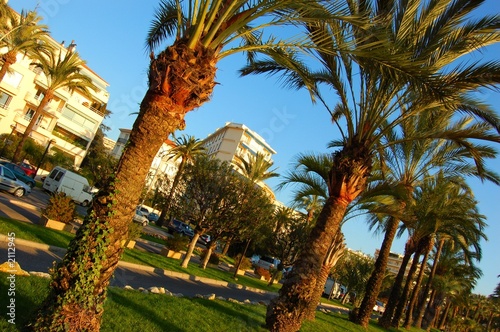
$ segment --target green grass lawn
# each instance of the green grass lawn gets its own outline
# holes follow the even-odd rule
[[[266,307],[261,305],[241,304],[218,300],[211,300],[192,298],[178,298],[171,296],[156,294],[145,294],[138,291],[128,290],[110,287],[106,302],[101,331],[105,332],[154,331],[201,331],[205,332],[216,331],[267,331],[264,327]],[[0,317],[0,331],[22,331],[22,327],[35,315],[36,309],[47,295],[49,280],[37,277],[19,277],[15,279],[15,313],[15,325],[9,323],[5,311]],[[364,329],[348,321],[347,315],[317,312],[315,321],[304,323],[300,331],[305,332],[332,331],[374,332],[385,331],[372,322],[368,329]],[[7,274],[0,273],[0,289],[5,293],[9,287]],[[6,308],[11,297],[2,295],[0,299],[0,307]],[[423,330],[411,329],[403,331],[417,332]]]

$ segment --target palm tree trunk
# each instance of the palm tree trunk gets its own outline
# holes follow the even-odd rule
[[[16,163],[21,161],[21,157],[22,149],[28,137],[32,131],[35,124],[38,118],[42,111],[49,102],[53,97],[53,91],[47,90],[30,121],[23,134],[20,141],[17,146],[12,159],[13,162]]]
[[[381,247],[376,262],[375,260],[374,269],[367,283],[365,295],[358,311],[358,315],[355,318],[355,322],[366,328],[368,326],[368,322],[371,315],[379,293],[386,271],[387,264],[391,246],[396,234],[399,222],[396,218],[390,217]]]
[[[307,311],[305,319],[310,320],[314,320],[316,311],[317,305],[320,301],[321,297],[323,293],[325,284],[332,269],[343,254],[345,246],[343,233],[339,230],[336,235],[334,240],[331,245],[321,269],[313,296],[313,300],[311,301],[310,306]]]
[[[280,290],[278,297],[272,300],[267,309],[266,322],[268,328],[272,331],[286,332],[291,331],[295,332],[299,330],[303,320],[305,319],[309,307],[314,300],[314,294],[325,256],[332,241],[339,228],[347,208],[348,202],[342,199],[338,199],[330,197],[327,201],[318,218],[316,225],[311,232],[307,245],[300,255],[298,260]]]
[[[437,328],[442,331],[443,330],[446,323],[448,314],[451,306],[451,300],[448,298],[446,306],[441,316],[441,318],[437,325]]]
[[[79,325],[82,330],[99,331],[103,309],[103,303],[106,297],[106,289],[123,252],[121,241],[126,238],[133,214],[141,193],[148,169],[162,142],[181,122],[176,113],[168,113],[153,100],[153,96],[147,95],[140,108],[152,107],[147,111],[142,111],[134,125],[126,151],[120,160],[115,179],[99,192],[93,204],[93,210],[89,213],[74,239],[71,243],[63,260],[54,271],[51,291],[40,312],[35,326],[37,331],[48,331],[66,325],[76,329]],[[165,137],[158,138],[158,133],[164,133]]]
[[[378,321],[379,324],[386,329],[390,327],[396,308],[398,305],[401,298],[402,289],[402,285],[408,263],[414,251],[414,245],[413,238],[408,238],[405,248],[405,253],[402,260],[398,273],[396,277],[384,312]]]
[[[429,293],[432,281],[436,273],[438,263],[445,241],[443,238],[439,242],[438,246],[431,271],[425,287],[422,293],[422,301],[419,302],[417,309],[415,313],[415,320],[414,327],[420,328],[422,323],[423,315],[426,303],[426,299]]]
[[[427,261],[434,242],[432,237],[431,244],[426,249],[421,265],[418,277],[417,278],[416,284],[413,289],[408,308],[406,315],[404,326],[405,329],[409,329],[412,323],[413,317],[413,311],[417,301],[418,296],[425,272]]]
[[[394,327],[399,328],[399,323],[403,314],[403,313],[407,306],[408,298],[412,285],[413,281],[413,277],[418,267],[420,257],[422,248],[419,247],[415,253],[413,259],[410,269],[406,278],[405,285],[398,304],[395,311],[391,324]]]

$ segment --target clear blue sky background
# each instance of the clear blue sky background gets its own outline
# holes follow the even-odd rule
[[[52,36],[58,41],[65,41],[67,46],[74,39],[81,56],[93,70],[109,83],[110,98],[108,108],[114,113],[104,123],[112,128],[106,135],[116,141],[120,128],[131,128],[136,116],[130,113],[136,112],[146,90],[146,72],[149,60],[144,47],[144,40],[158,0],[133,1],[61,0],[12,0],[8,3],[18,11],[38,7],[38,11],[44,18],[43,23],[49,26]],[[258,76],[239,78],[236,71],[245,63],[239,55],[221,61],[218,66],[217,80],[220,84],[215,88],[212,100],[199,109],[187,115],[185,133],[202,139],[229,121],[244,124],[261,135],[277,152],[273,159],[279,168],[278,172],[285,173],[298,153],[309,152],[326,152],[326,144],[337,136],[336,128],[330,123],[327,112],[321,106],[313,106],[307,93],[303,91],[293,91],[282,88],[275,79]],[[500,188],[491,184],[471,180],[481,213],[487,216],[488,227],[486,231],[489,241],[482,243],[483,257],[479,265],[484,274],[474,292],[486,295],[491,294],[500,279],[500,261],[497,256],[500,252],[499,238],[500,234],[499,206]],[[343,228],[348,247],[372,255],[380,246],[383,237],[368,232],[364,219],[348,221]],[[480,13],[500,14],[500,4],[497,0],[487,0]],[[487,92],[482,96],[500,112],[499,93]],[[494,58],[500,55],[500,46],[496,45],[477,57]],[[391,250],[402,254],[406,237],[395,241]],[[277,192],[277,198],[286,204],[289,200],[288,191]],[[491,168],[500,173],[500,160],[489,162]],[[278,183],[278,179],[268,182],[272,188]]]

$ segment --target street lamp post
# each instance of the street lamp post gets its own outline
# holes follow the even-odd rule
[[[52,144],[56,142],[55,140],[50,140],[47,145],[47,146],[38,163],[34,174],[34,176],[35,178],[41,165],[45,157],[48,152],[51,145]]]
[[[17,127],[17,123],[15,123],[10,125],[11,129],[12,129],[10,133],[4,140],[4,144],[1,151],[0,152],[0,156],[3,156],[3,154],[5,150],[7,143],[10,139]]]

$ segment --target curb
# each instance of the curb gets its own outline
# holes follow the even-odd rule
[[[229,287],[230,288],[246,290],[258,293],[264,294],[268,293],[272,294],[274,293],[263,290],[223,281],[220,281],[204,277],[201,277],[179,272],[171,271],[143,265],[123,261],[119,261],[118,266],[126,268],[130,268],[152,273],[154,272],[158,273],[159,272],[166,276],[174,277],[213,285]],[[60,247],[48,245],[27,240],[15,238],[15,244],[23,245],[42,250],[48,250],[64,254],[67,250]],[[9,242],[8,238],[5,234],[0,234],[0,242]]]

